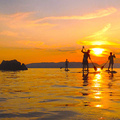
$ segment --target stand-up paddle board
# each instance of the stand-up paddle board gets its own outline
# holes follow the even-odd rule
[[[93,72],[95,71],[91,72],[89,71],[87,72],[85,71],[84,73],[87,74],[85,73],[92,74],[98,74],[102,72],[98,71]],[[76,72],[79,73],[83,73],[83,70],[82,72]]]
[[[106,70],[106,72],[111,73],[117,73],[117,71],[114,71]]]
[[[71,71],[68,69],[66,70],[64,71]]]

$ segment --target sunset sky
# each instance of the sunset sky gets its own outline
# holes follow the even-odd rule
[[[91,57],[93,61],[99,64],[107,61],[110,52],[113,52],[116,56],[115,62],[120,64],[120,0],[0,0],[0,49],[1,53],[0,58],[0,63],[3,60],[10,60],[15,59],[26,64],[30,63],[41,62],[62,62],[67,59],[71,62],[81,62],[83,55],[81,52],[82,46],[84,45],[86,49],[91,49]],[[94,48],[101,48],[102,52],[100,55],[95,55]]]

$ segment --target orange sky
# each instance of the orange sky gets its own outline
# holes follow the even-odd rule
[[[62,0],[57,3],[53,0],[48,5],[48,0],[42,1],[35,0],[37,4],[31,0],[27,0],[24,2],[23,0],[16,2],[14,0],[6,2],[9,4],[5,4],[4,1],[0,1],[0,6],[1,10],[0,15],[0,47],[1,53],[0,58],[0,62],[3,60],[7,60],[16,59],[21,62],[24,62],[25,64],[39,62],[58,62],[65,61],[66,57],[70,62],[81,62],[83,55],[81,52],[82,46],[84,45],[86,49],[100,48],[104,49],[101,55],[95,55],[93,51],[91,51],[91,57],[93,61],[100,64],[107,61],[110,52],[113,52],[116,56],[115,62],[120,62],[120,35],[119,37],[120,29],[120,10],[119,8],[120,4],[120,0],[110,0],[108,3],[108,0],[94,0],[93,4],[89,5],[90,0],[82,1],[76,1],[76,3],[72,0],[66,0],[64,1]]]

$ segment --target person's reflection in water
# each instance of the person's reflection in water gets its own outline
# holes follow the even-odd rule
[[[88,86],[88,73],[85,74],[83,71],[83,86]],[[87,90],[81,94],[86,95],[88,95],[88,91],[87,93],[88,89],[84,89]]]
[[[88,86],[88,72],[86,73],[83,72],[83,84],[84,88],[86,86]],[[89,95],[88,90],[87,88],[83,90],[86,90],[83,92],[82,93],[83,96],[85,96]],[[89,106],[90,104],[90,102],[88,101],[83,101],[84,106]]]
[[[108,88],[110,88],[111,90],[113,83],[113,77],[114,77],[113,73],[110,73],[109,79],[111,80],[108,84]],[[112,93],[111,91],[109,92],[110,94],[111,97],[113,92]]]
[[[109,77],[112,81],[113,80],[114,74],[112,73],[111,72]]]
[[[113,73],[108,74],[110,75],[109,78],[111,80],[108,84],[108,87],[111,88],[112,87],[113,77],[114,77]]]
[[[66,79],[68,76],[67,71],[65,74],[66,74]]]
[[[83,86],[87,86],[88,84],[88,73],[85,74],[83,71]]]

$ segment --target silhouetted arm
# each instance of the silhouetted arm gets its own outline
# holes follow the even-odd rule
[[[84,53],[86,52],[83,51],[84,47],[83,45],[81,52]]]
[[[81,52],[84,53],[82,48]]]
[[[89,56],[88,56],[91,61],[91,59],[90,54]]]

